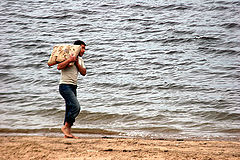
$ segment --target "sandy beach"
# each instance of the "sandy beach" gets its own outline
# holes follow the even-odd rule
[[[228,141],[208,141],[162,140],[141,139],[121,138],[88,138],[84,137],[79,139],[68,139],[60,137],[28,136],[0,136],[0,153],[1,151],[0,159],[3,160],[29,160],[33,159],[50,160],[89,160],[93,159],[96,160],[132,160],[139,159],[154,160],[152,159],[161,160],[183,160],[187,159],[192,160],[196,159],[205,160],[240,160],[240,142]]]

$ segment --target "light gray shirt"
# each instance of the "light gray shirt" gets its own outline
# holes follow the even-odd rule
[[[77,65],[71,65],[73,66],[69,66],[61,70],[61,73],[60,84],[70,84],[77,85],[78,75],[78,70],[76,66]],[[78,57],[79,64],[83,67],[85,68],[84,62],[82,58],[80,57]]]

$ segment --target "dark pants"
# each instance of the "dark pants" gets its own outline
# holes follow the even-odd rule
[[[76,85],[66,84],[60,84],[59,87],[59,91],[62,97],[64,98],[66,106],[66,111],[65,113],[64,126],[67,121],[71,126],[72,126],[75,121],[75,120],[79,113],[81,108],[80,107],[79,103],[77,99],[77,95],[76,91],[77,87]]]

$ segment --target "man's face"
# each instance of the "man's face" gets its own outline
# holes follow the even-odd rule
[[[85,45],[81,45],[81,49],[79,55],[81,57],[82,57],[85,51]]]

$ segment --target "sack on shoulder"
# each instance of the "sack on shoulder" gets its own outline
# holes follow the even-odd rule
[[[65,44],[61,45],[57,45],[53,47],[53,50],[48,61],[48,65],[53,65],[64,61],[68,59],[70,55],[78,56],[79,53],[81,49],[81,46],[79,45],[72,45]],[[73,65],[74,63],[75,62],[71,62],[70,64],[69,62],[69,65]]]

